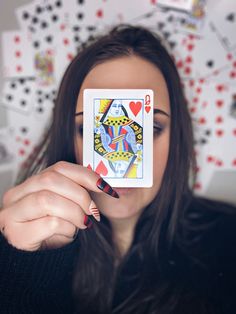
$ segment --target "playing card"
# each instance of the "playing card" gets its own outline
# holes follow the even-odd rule
[[[35,79],[22,78],[20,79],[14,79],[6,80],[4,83],[3,87],[3,91],[1,95],[1,104],[7,108],[8,109],[20,112],[20,113],[28,115],[31,112],[32,108],[34,94],[35,88]]]
[[[195,132],[196,146],[201,147],[205,144],[207,155],[212,155],[211,162],[218,166],[230,169],[229,168],[233,166],[233,161],[236,157],[236,150],[234,149],[236,142],[236,90],[234,86],[229,86],[213,82],[211,83],[197,83],[194,87],[194,96],[191,103],[195,102],[195,111],[191,113],[195,128]]]
[[[84,141],[83,150],[83,165],[92,169],[104,177],[107,182],[112,185],[118,187],[152,187],[153,178],[153,91],[142,89],[127,90],[117,89],[86,89],[84,92],[83,104],[84,102],[83,113],[83,137]]]
[[[13,161],[13,155],[9,150],[9,132],[8,128],[1,128],[0,131],[0,166],[4,165]]]
[[[159,35],[161,39],[163,39],[164,44],[168,50],[172,55],[172,56],[177,57],[178,53],[178,49],[182,46],[181,42],[186,35],[180,33],[176,33],[175,25],[176,15],[177,13],[173,11],[159,8],[156,8],[141,17],[130,22],[132,24],[146,27],[155,33]]]
[[[176,28],[180,31],[202,36],[203,32],[202,31],[206,21],[207,17],[206,13],[207,9],[207,4],[206,0],[193,0],[192,3],[192,9],[188,12],[178,12],[178,14],[176,17]]]
[[[43,121],[43,125],[47,125],[50,120],[52,115],[55,102],[56,95],[56,91],[54,87],[53,86],[45,87],[42,89],[37,86],[34,94],[33,109],[33,113],[34,119]]]
[[[228,170],[216,170],[213,174],[208,187],[205,193],[208,198],[213,199],[224,201],[230,203],[235,204],[235,189],[236,175],[236,171]]]
[[[145,18],[145,16],[155,10],[156,6],[156,1],[154,0],[149,0],[145,1],[141,0],[128,0],[130,1],[122,0],[117,1],[115,0],[108,0],[106,3],[105,8],[107,12],[112,13],[109,17],[109,19],[105,18],[103,22],[107,24],[107,20],[109,24],[130,23],[134,23],[139,20]]]
[[[205,148],[197,149],[196,147],[195,150],[197,166],[195,170],[196,172],[196,180],[193,189],[194,189],[194,193],[198,195],[205,195],[207,188],[208,190],[209,184],[210,182],[216,167],[215,166],[214,164],[210,162],[209,156],[208,156]]]
[[[215,71],[213,74],[205,78],[205,82],[216,82],[220,83],[224,82],[227,85],[235,85],[236,81],[236,54],[230,53],[227,54],[228,64],[223,69]]]
[[[67,28],[60,32],[60,36],[56,36],[56,42],[55,46],[56,46],[54,62],[55,70],[55,78],[58,85],[60,83],[63,74],[68,65],[72,60],[75,56],[79,46],[74,37],[75,37],[74,31],[70,28]],[[80,40],[79,36],[77,40]]]
[[[50,30],[58,31],[63,29],[68,26],[68,5],[70,5],[70,3],[60,0],[41,0],[41,5],[42,5],[44,9],[43,18],[44,20],[50,28]]]
[[[181,52],[181,58],[177,60],[177,63],[176,63],[182,77],[193,78],[206,78],[212,75],[218,71],[220,71],[227,67],[229,64],[228,54],[222,46],[217,38],[212,33],[207,36],[203,38],[199,38],[189,37],[183,45]],[[212,52],[217,51],[217,54]]]
[[[39,143],[48,125],[48,119],[47,115],[42,116],[39,119],[39,115],[33,111],[27,116],[15,111],[11,111],[11,113],[8,118],[8,122],[10,133],[9,146],[11,147],[11,151],[13,155],[16,160],[17,167],[21,167],[26,162],[27,158],[33,154]],[[49,111],[44,112],[49,114]]]
[[[7,31],[2,34],[2,40],[3,62],[3,75],[8,78],[25,76],[26,77],[32,77],[35,75],[34,71],[33,62],[33,58],[30,33],[22,31]]]
[[[58,41],[57,39],[60,34],[51,32],[52,30],[48,29],[42,33],[38,32],[32,35],[33,51],[34,65],[36,77],[37,84],[41,86],[50,86],[56,84],[55,73],[55,64],[56,44]],[[60,49],[60,47],[57,48]]]
[[[209,24],[211,28],[216,34],[218,38],[227,51],[232,51],[236,50],[236,40],[235,36],[236,26],[236,4],[235,0],[227,0],[227,2],[223,1],[218,1],[216,5],[210,13],[209,18]]]
[[[20,26],[21,29],[27,31],[31,31],[29,32],[34,33],[39,30],[42,29],[42,30],[48,26],[47,22],[44,20],[43,16],[45,13],[45,7],[42,1],[38,0],[29,4],[21,6],[16,9],[16,17]]]
[[[170,7],[174,9],[190,11],[192,10],[192,8],[194,0],[159,0],[157,1],[158,5],[161,5]]]
[[[106,2],[105,2],[101,0],[92,1],[84,0],[80,1],[76,0],[70,0],[70,1],[67,7],[69,25],[70,25],[72,29],[74,26],[82,26],[93,25],[98,26],[102,24],[105,19],[107,23],[111,18],[113,11],[108,11],[106,8]]]
[[[58,30],[66,26],[66,22],[68,22],[68,18],[67,9],[65,8],[64,1],[60,0],[35,0],[34,2],[27,5],[22,6],[16,9],[16,13],[17,19],[22,29],[27,30],[33,33],[40,31],[43,32],[45,29],[50,28],[52,32],[54,30]]]

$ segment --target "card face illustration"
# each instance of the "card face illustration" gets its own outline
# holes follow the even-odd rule
[[[151,187],[153,182],[153,91],[146,89],[85,89],[83,97],[83,165],[91,169],[100,175],[110,184],[115,187]]]

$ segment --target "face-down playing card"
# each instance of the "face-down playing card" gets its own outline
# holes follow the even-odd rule
[[[83,97],[83,165],[93,170],[102,176],[111,185],[117,187],[151,187],[153,183],[153,91],[148,89],[85,89]]]

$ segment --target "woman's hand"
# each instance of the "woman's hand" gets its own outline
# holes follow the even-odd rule
[[[8,190],[3,197],[3,207],[0,212],[0,229],[10,244],[19,249],[33,251],[43,248],[55,248],[60,247],[72,241],[78,229],[87,229],[91,224],[91,219],[87,216],[92,214],[96,220],[100,221],[100,214],[95,204],[92,200],[87,190],[98,192],[104,192],[118,198],[118,196],[113,189],[96,173],[82,166],[62,161],[49,167],[40,173],[29,178],[21,184]]]

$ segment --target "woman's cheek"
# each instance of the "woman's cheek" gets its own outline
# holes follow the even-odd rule
[[[153,169],[153,173],[154,177],[153,176],[154,186],[158,189],[159,189],[161,184],[165,169],[167,164],[169,149],[169,134],[166,134],[165,138],[164,138],[160,141],[156,140],[156,143],[154,140],[154,145],[153,149],[154,153]]]
[[[83,163],[83,141],[79,138],[77,137],[74,142],[75,144],[75,148],[76,160],[78,164],[82,165]]]

